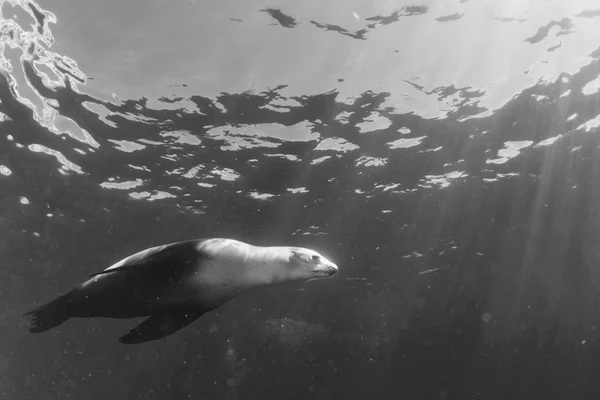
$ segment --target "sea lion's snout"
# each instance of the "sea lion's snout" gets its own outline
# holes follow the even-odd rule
[[[291,255],[289,259],[292,265],[299,266],[299,275],[306,279],[310,280],[330,277],[334,275],[338,272],[338,268],[336,264],[330,261],[320,254],[312,250],[304,248],[291,248]]]
[[[323,263],[318,266],[314,269],[314,272],[323,277],[330,277],[334,275],[338,272],[338,266],[333,263],[329,262],[327,263]]]

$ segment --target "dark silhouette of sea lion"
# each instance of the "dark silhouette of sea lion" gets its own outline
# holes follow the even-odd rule
[[[306,248],[281,246],[273,247],[255,246],[232,239],[214,238],[178,242],[150,248],[134,254],[120,261],[103,271],[92,274],[90,279],[80,284],[64,295],[24,315],[33,315],[30,332],[39,333],[56,327],[73,317],[81,318],[94,317],[122,318],[149,317],[119,339],[121,343],[132,344],[156,340],[167,336],[190,324],[202,315],[226,303],[242,292],[255,288],[295,281],[304,281],[333,276],[339,268],[317,252]]]

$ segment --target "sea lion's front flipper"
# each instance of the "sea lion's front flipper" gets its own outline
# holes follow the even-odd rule
[[[207,311],[203,310],[175,310],[172,311],[154,315],[148,318],[132,329],[125,335],[119,338],[120,342],[126,344],[136,344],[156,340],[167,336],[181,329],[190,324]]]

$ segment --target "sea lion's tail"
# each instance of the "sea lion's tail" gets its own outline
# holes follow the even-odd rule
[[[26,313],[25,315],[32,315],[31,326],[29,330],[33,333],[40,333],[61,325],[63,323],[71,317],[69,310],[69,302],[66,298],[66,296],[61,296],[51,302]]]

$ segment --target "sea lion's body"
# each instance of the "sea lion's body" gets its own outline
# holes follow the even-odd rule
[[[147,249],[131,255],[92,277],[57,299],[28,313],[33,315],[32,332],[42,332],[61,324],[71,317],[100,317],[119,318],[150,317],[120,339],[124,343],[139,343],[164,337],[184,327],[206,312],[216,308],[232,299],[242,292],[255,288],[281,283],[327,277],[337,273],[337,266],[312,250],[295,247],[264,247],[254,246],[235,240],[218,238],[179,242]]]

